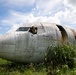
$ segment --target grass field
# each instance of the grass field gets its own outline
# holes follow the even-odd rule
[[[29,64],[25,65],[26,64],[20,64],[8,61],[0,58],[0,75],[76,75],[76,67],[72,69],[69,69],[67,65],[65,65],[61,68],[57,67],[57,68],[53,70],[53,68],[50,73],[50,70],[46,68],[46,67],[43,63],[37,64],[31,64],[33,63]],[[49,64],[49,66],[50,66],[50,65]],[[49,73],[48,74],[48,72],[49,72]]]
[[[0,58],[0,75],[47,75],[46,69],[44,65],[40,64],[36,65],[36,66],[31,63],[32,64],[26,64],[28,65],[16,63],[5,60]]]

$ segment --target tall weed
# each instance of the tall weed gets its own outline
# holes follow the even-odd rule
[[[70,69],[71,68],[75,67],[76,53],[76,46],[72,45],[61,45],[57,46],[51,46],[48,48],[48,52],[46,56],[47,59],[46,62],[52,65],[53,68],[57,66],[68,65]]]

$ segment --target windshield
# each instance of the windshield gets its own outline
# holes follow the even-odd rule
[[[31,27],[20,27],[15,31],[29,31],[27,30]]]

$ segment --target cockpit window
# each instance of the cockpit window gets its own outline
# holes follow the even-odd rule
[[[17,31],[29,31],[27,30],[31,27],[21,27],[16,30]]]

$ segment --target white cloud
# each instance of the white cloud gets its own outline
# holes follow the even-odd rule
[[[36,11],[38,15],[47,15],[51,14],[51,13],[54,9],[58,10],[57,6],[58,8],[62,3],[62,1],[60,0],[38,0],[37,2],[36,0],[36,5],[33,10],[35,13]]]
[[[18,26],[25,23],[38,22],[50,22],[59,24],[64,25],[66,24],[67,26],[67,24],[73,28],[76,28],[75,24],[76,26],[76,14],[75,5],[73,5],[74,1],[73,3],[74,0],[62,0],[64,1],[60,0],[36,0],[38,1],[34,0],[7,0],[7,1],[6,5],[8,2],[9,5],[20,6],[29,6],[35,3],[35,7],[31,9],[33,10],[32,11],[28,13],[24,13],[15,11],[11,11],[7,19],[2,20],[2,24],[5,25],[9,25],[14,26],[12,29],[12,30],[17,28],[17,26]],[[61,10],[59,10],[58,9],[62,7],[63,4],[65,8]],[[52,16],[51,13],[52,13],[54,14]],[[55,11],[57,12],[53,13],[53,12]],[[2,0],[4,1],[6,0]],[[58,11],[57,11],[55,10],[58,10]]]
[[[76,30],[76,12],[73,10],[74,11],[68,10],[66,7],[65,11],[61,11],[57,12],[54,16],[55,16],[60,20],[61,24],[67,25],[67,24],[73,28],[75,28]]]
[[[74,6],[76,6],[76,0],[66,0],[66,3],[70,4]]]
[[[76,8],[76,0],[64,0],[63,2],[66,7],[70,7],[68,8],[71,9],[75,10]]]
[[[7,19],[3,20],[2,19],[2,24],[5,25],[12,25],[12,26],[16,24],[21,24],[35,22],[52,22],[60,24],[60,19],[59,21],[58,17],[54,16],[55,17],[48,16],[50,17],[44,16],[36,16],[36,17],[32,14],[27,14],[16,12],[11,12],[11,13]]]
[[[12,27],[8,32],[8,33],[14,31],[20,26],[28,23],[37,22],[49,22],[54,23],[61,24],[59,19],[57,18],[59,17],[53,16],[55,17],[48,16],[50,17],[44,16],[36,16],[36,17],[32,14],[27,14],[16,12],[11,12],[10,16],[6,19],[4,20],[2,20],[3,25],[11,25]]]
[[[8,17],[7,19],[3,20],[2,21],[3,24],[6,25],[11,25],[11,26],[15,25],[16,26],[21,25],[25,23],[38,22],[48,22],[55,23],[63,25],[67,25],[67,24],[73,28],[73,25],[76,29],[76,26],[73,24],[76,24],[76,16],[75,11],[68,10],[67,7],[64,11],[60,11],[56,13],[52,16],[34,16],[34,14],[30,13],[26,14],[26,13],[17,12],[13,11],[11,13]],[[71,12],[71,13],[70,14],[70,12]]]

